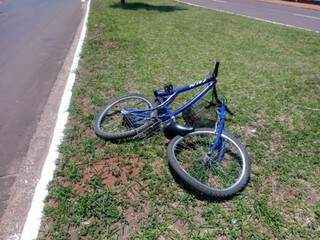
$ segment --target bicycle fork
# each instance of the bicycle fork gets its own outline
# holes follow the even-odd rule
[[[214,161],[221,163],[224,158],[225,150],[225,140],[221,136],[223,132],[225,125],[225,112],[226,110],[224,104],[221,104],[218,109],[218,120],[217,120],[215,128],[216,134],[213,142],[209,148],[207,155],[207,156],[204,161],[206,165],[210,166],[213,162]],[[215,151],[219,151],[216,157],[214,159],[212,156]]]

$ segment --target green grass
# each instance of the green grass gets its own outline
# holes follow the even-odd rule
[[[139,2],[129,1],[126,8],[120,8],[116,1],[94,0],[92,4],[88,32],[70,108],[70,116],[54,180],[50,185],[39,239],[271,239],[317,239],[320,235],[320,137],[320,35],[252,20],[241,17],[187,6],[165,0]],[[171,82],[176,86],[194,82],[209,72],[214,58],[222,61],[218,88],[229,100],[229,106],[236,112],[236,116],[228,122],[229,131],[234,132],[247,147],[252,161],[251,182],[241,194],[229,201],[218,203],[199,200],[193,195],[184,191],[174,180],[167,166],[165,137],[161,134],[144,141],[121,144],[114,144],[102,141],[95,136],[92,127],[93,120],[99,109],[110,99],[131,92],[139,92],[151,97],[153,89],[160,88],[167,82]]]

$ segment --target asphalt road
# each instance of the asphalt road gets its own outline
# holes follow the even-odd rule
[[[0,0],[0,218],[9,197],[9,189],[15,181],[20,164],[28,149],[29,144],[49,95],[73,39],[74,35],[82,17],[81,0]]]
[[[252,17],[283,24],[320,32],[320,11],[315,10],[292,7],[271,3],[264,2],[255,0],[179,0],[179,2],[183,2],[214,9],[226,11],[241,15]]]

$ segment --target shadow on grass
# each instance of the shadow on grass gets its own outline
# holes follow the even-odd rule
[[[127,10],[138,10],[142,9],[150,11],[169,12],[184,10],[188,10],[185,8],[177,6],[163,5],[152,5],[145,3],[135,2],[133,3],[127,3],[124,5],[123,5],[119,3],[111,5],[112,8],[121,8]]]

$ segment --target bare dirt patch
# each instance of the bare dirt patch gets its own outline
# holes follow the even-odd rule
[[[91,115],[93,111],[92,104],[90,99],[86,97],[82,97],[82,99],[80,96],[79,103],[81,107],[81,110],[85,116],[87,116]]]
[[[84,192],[84,188],[82,186],[80,182],[73,183],[69,181],[66,181],[62,179],[61,178],[58,182],[58,185],[68,188],[71,188],[74,192],[78,193],[82,193]]]
[[[161,170],[163,166],[163,161],[160,159],[158,158],[154,160],[152,164],[153,168],[153,170],[154,170],[156,174],[161,174]]]
[[[141,208],[137,209],[131,206],[127,209],[125,214],[126,222],[124,226],[123,225],[123,230],[120,236],[119,235],[119,239],[129,239],[130,232],[131,233],[135,231],[139,231],[140,229],[140,222],[145,218],[148,216],[149,208],[150,210],[149,202],[145,202]]]
[[[149,207],[149,202],[145,202],[143,206],[139,209],[135,209],[132,207],[131,206],[127,209],[126,214],[126,220],[130,226],[130,228],[135,228],[135,229],[139,228],[139,224],[142,219],[147,216],[150,206]]]
[[[84,171],[83,178],[83,182],[88,182],[91,177],[97,175],[101,177],[102,183],[106,186],[111,188],[117,185],[131,185],[133,178],[137,177],[142,170],[143,165],[143,161],[138,158],[130,158],[124,163],[118,160],[120,159],[114,157],[109,159],[101,160],[96,161],[94,164]]]
[[[69,240],[74,240],[78,239],[77,228],[73,226],[70,226],[68,229],[69,236]]]
[[[298,197],[302,194],[300,192],[297,188],[291,187],[287,187],[283,186],[275,181],[276,180],[272,180],[272,193],[270,196],[270,201],[279,203],[280,202],[286,202],[290,200]]]
[[[271,152],[276,153],[284,147],[284,145],[282,141],[281,140],[281,134],[279,132],[275,131],[274,132],[273,131],[271,135],[270,150]]]
[[[185,236],[185,233],[189,232],[188,231],[188,227],[186,223],[180,220],[175,221],[172,225],[171,228],[173,231],[174,232],[180,236]]]
[[[57,208],[58,206],[58,204],[54,199],[50,198],[47,203],[47,206],[54,208]]]
[[[74,184],[73,185],[73,190],[78,193],[83,193],[84,191],[84,190],[81,184],[80,183],[76,183]]]
[[[123,199],[127,199],[129,206],[124,212],[125,222],[119,226],[122,230],[118,232],[118,239],[128,239],[132,232],[140,230],[140,222],[148,216],[149,208],[149,203],[141,199],[141,193],[144,189],[144,187],[139,180],[139,175],[142,171],[144,163],[143,160],[137,157],[125,158],[121,159],[116,157],[100,160],[95,162],[83,172],[82,179],[84,183],[88,182],[93,177],[99,176],[103,184],[107,187],[113,189],[119,193]]]
[[[91,128],[87,128],[85,131],[85,135],[91,138],[96,138],[96,136],[94,130]],[[99,151],[100,150],[101,152],[102,149],[98,149],[95,151]]]

